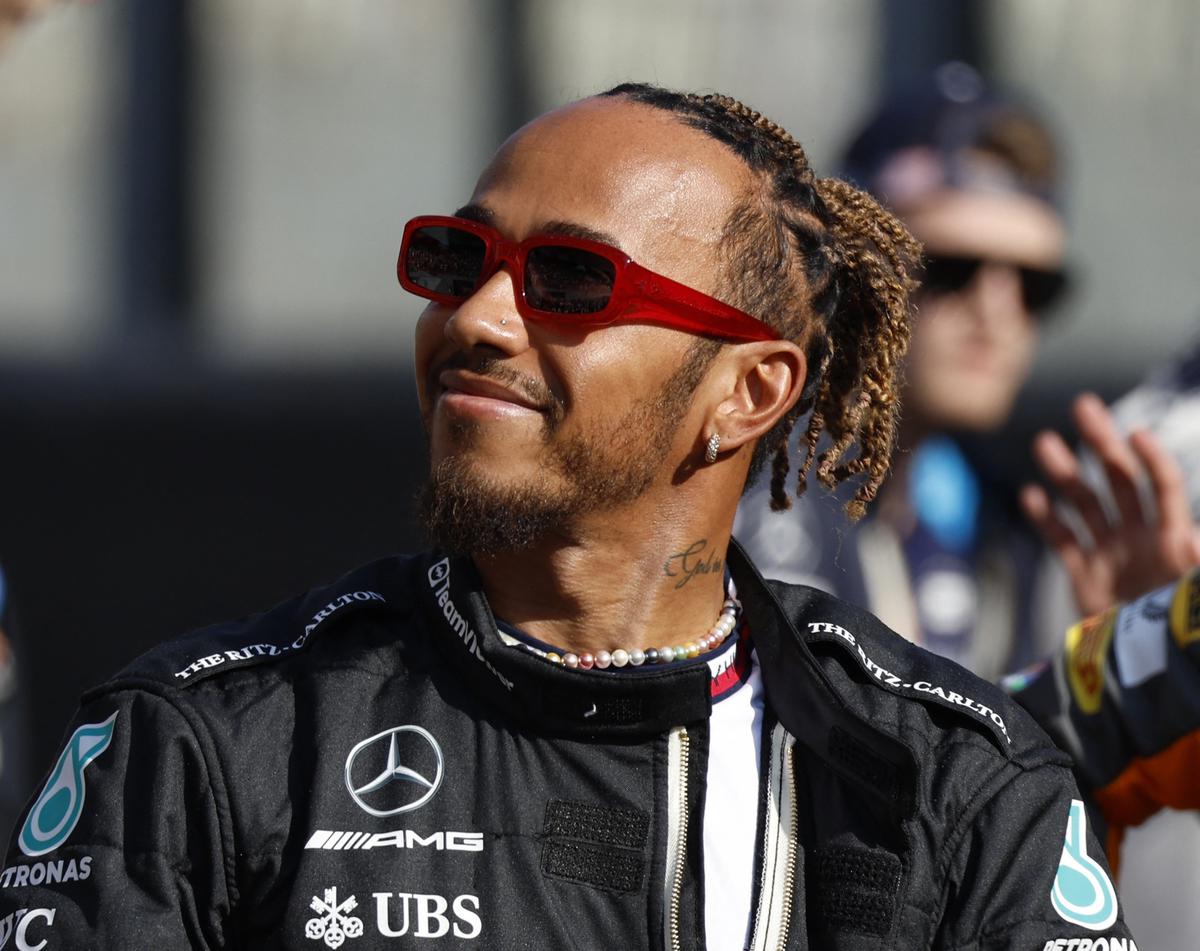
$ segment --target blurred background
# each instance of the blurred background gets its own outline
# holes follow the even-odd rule
[[[1200,204],[1194,169],[1200,146],[1200,7],[1191,0],[1130,4],[1112,0],[532,0],[81,0],[49,4],[0,45],[0,563],[27,701],[32,773],[46,769],[80,691],[156,641],[197,625],[255,610],[385,552],[420,544],[409,515],[425,452],[411,397],[409,345],[420,302],[401,293],[393,274],[401,224],[415,213],[447,213],[464,201],[488,156],[513,128],[544,109],[628,79],[732,94],[777,119],[805,142],[816,169],[827,174],[852,130],[886,89],[956,58],[1035,94],[1066,144],[1066,206],[1077,291],[1050,330],[997,459],[1017,477],[1027,470],[1029,434],[1042,424],[1065,426],[1068,396],[1086,386],[1112,398],[1200,332],[1200,270],[1194,262]]]

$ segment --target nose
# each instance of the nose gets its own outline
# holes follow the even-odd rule
[[[468,298],[451,313],[444,326],[444,335],[462,349],[480,346],[488,346],[513,355],[529,346],[524,322],[517,309],[515,279],[508,267],[503,267],[494,273]]]
[[[1019,271],[1009,264],[997,262],[985,262],[980,267],[966,290],[966,296],[970,311],[983,330],[995,333],[1012,324],[1026,324],[1033,320],[1024,302]]]

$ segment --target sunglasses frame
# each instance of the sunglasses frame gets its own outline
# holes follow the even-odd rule
[[[518,243],[508,240],[492,227],[470,219],[448,216],[416,216],[405,225],[397,265],[397,276],[402,287],[413,294],[446,306],[461,304],[471,296],[444,295],[425,289],[408,278],[405,263],[413,234],[426,227],[458,228],[480,238],[485,246],[485,257],[476,291],[506,266],[512,275],[517,311],[524,318],[533,321],[583,327],[601,327],[624,321],[649,323],[697,334],[738,342],[778,340],[780,335],[762,321],[716,299],[637,264],[626,253],[601,242],[563,235],[534,235]],[[525,291],[525,263],[529,250],[548,246],[572,248],[595,254],[614,265],[613,287],[607,305],[597,312],[574,314],[536,309],[527,301]]]
[[[926,252],[922,259],[921,290],[931,294],[962,292],[975,279],[980,269],[987,264],[994,264],[1015,270],[1019,276],[1023,301],[1029,312],[1040,317],[1051,311],[1064,299],[1071,289],[1071,274],[1068,268],[1045,269],[1023,264],[979,256]],[[953,272],[962,280],[937,280],[936,276],[944,277]],[[935,280],[926,280],[929,273],[935,274]],[[1030,300],[1031,296],[1037,296],[1039,300]]]

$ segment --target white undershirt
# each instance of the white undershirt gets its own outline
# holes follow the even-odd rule
[[[703,837],[705,889],[705,926],[708,948],[727,951],[746,947],[751,920],[764,695],[757,655],[752,653],[752,670],[747,682],[714,703],[710,720],[710,738]]]

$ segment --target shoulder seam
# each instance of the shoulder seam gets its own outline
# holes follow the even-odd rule
[[[222,866],[225,888],[231,913],[240,902],[233,856],[237,855],[229,798],[219,760],[211,743],[208,731],[199,724],[195,713],[176,701],[165,685],[147,678],[130,677],[94,688],[85,696],[89,700],[127,691],[152,695],[167,705],[187,724],[201,752],[222,842]],[[214,779],[219,779],[219,786]]]

